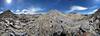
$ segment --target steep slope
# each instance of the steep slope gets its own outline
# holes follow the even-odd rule
[[[94,15],[93,13],[91,17],[98,17],[99,19],[100,15],[100,9],[98,9],[99,10],[94,13]]]
[[[46,14],[40,16],[36,21],[39,27],[39,33],[40,35],[38,36],[63,36],[61,35],[65,36],[69,36],[74,35],[73,36],[77,35],[78,33],[86,33],[88,32],[93,33],[90,31],[93,31],[93,29],[91,25],[90,26],[88,20],[84,20],[78,21],[77,20],[75,21],[69,17],[70,18],[66,18],[65,15],[60,12],[56,10],[50,10],[52,11],[48,11],[50,12]],[[81,35],[81,36],[85,34],[78,34]],[[75,35],[72,34],[73,32],[74,34]],[[88,35],[90,36],[89,33]],[[88,29],[89,29],[89,30],[88,31]],[[79,31],[80,31],[81,32],[79,32]],[[67,33],[67,34],[66,35],[66,33]],[[69,35],[69,34],[70,34],[71,35]]]
[[[91,17],[90,21],[90,25],[91,23],[95,28],[96,33],[99,35],[100,35],[99,33],[100,31],[100,9],[97,10],[99,11],[97,11],[93,14],[89,17]]]
[[[0,18],[16,18],[17,16],[9,10],[5,10],[4,12],[0,14]]]
[[[66,14],[66,16],[64,17],[69,18],[75,20],[81,20],[85,18],[86,16],[87,18],[87,16],[79,14]]]
[[[78,21],[78,20],[83,18],[86,16],[79,14],[64,14],[57,10],[52,10],[48,11],[48,13],[47,14],[37,15],[32,15],[22,14],[18,15],[17,13],[16,17],[17,15],[17,18],[15,18],[15,14],[13,14],[10,10],[6,10],[6,11],[3,12],[5,13],[0,14],[0,16],[3,16],[0,18],[5,18],[1,20],[0,23],[0,36],[2,36],[6,35],[7,36],[7,35],[12,36],[98,36],[99,34],[94,30],[98,30],[98,27],[95,26],[100,26],[96,24],[100,23],[96,21],[100,18],[98,18],[94,21],[90,21],[92,20],[90,19],[95,20],[94,19],[95,17],[89,19],[87,20],[82,20]],[[13,19],[14,17],[15,19]]]

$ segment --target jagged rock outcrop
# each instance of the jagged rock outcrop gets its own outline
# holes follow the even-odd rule
[[[89,17],[92,19],[89,19],[90,24],[94,26],[96,28],[94,28],[97,36],[100,36],[100,32],[99,34],[100,30],[100,9],[97,10],[99,11],[97,11]]]
[[[100,18],[100,9],[98,9],[94,14],[93,13],[91,17],[96,17]]]

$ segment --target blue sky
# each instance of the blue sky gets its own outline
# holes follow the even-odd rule
[[[13,12],[22,13],[26,12],[29,13],[37,13],[37,11],[42,12],[40,13],[44,12],[43,13],[48,11],[52,9],[55,9],[61,11],[63,13],[73,12],[77,12],[83,14],[87,14],[92,13],[97,10],[100,6],[100,2],[99,4],[100,0],[0,0],[0,11],[5,11],[3,10],[9,9],[13,11]]]

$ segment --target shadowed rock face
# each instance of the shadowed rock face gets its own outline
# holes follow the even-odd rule
[[[47,13],[48,14],[36,15],[22,14],[21,15],[17,14],[16,15],[11,12],[10,10],[6,10],[6,11],[3,12],[5,13],[0,14],[0,18],[2,18],[0,21],[0,36],[99,36],[99,32],[98,34],[99,30],[99,20],[98,22],[99,18],[95,17],[91,17],[90,19],[86,20],[83,18],[88,17],[80,14],[62,14],[60,11],[56,10],[52,10]],[[14,17],[17,16],[17,18]],[[97,14],[96,16],[98,16]]]
[[[93,14],[92,14],[90,23],[95,27],[95,32],[99,35],[100,35],[99,31],[100,33],[100,9],[97,10],[99,11],[97,11]]]

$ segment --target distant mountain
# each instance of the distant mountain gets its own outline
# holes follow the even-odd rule
[[[0,18],[16,18],[16,15],[9,10],[5,10],[4,12],[0,14]]]
[[[47,15],[52,16],[60,16],[64,15],[64,14],[60,12],[61,11],[54,9],[56,10],[52,10],[48,11]]]

